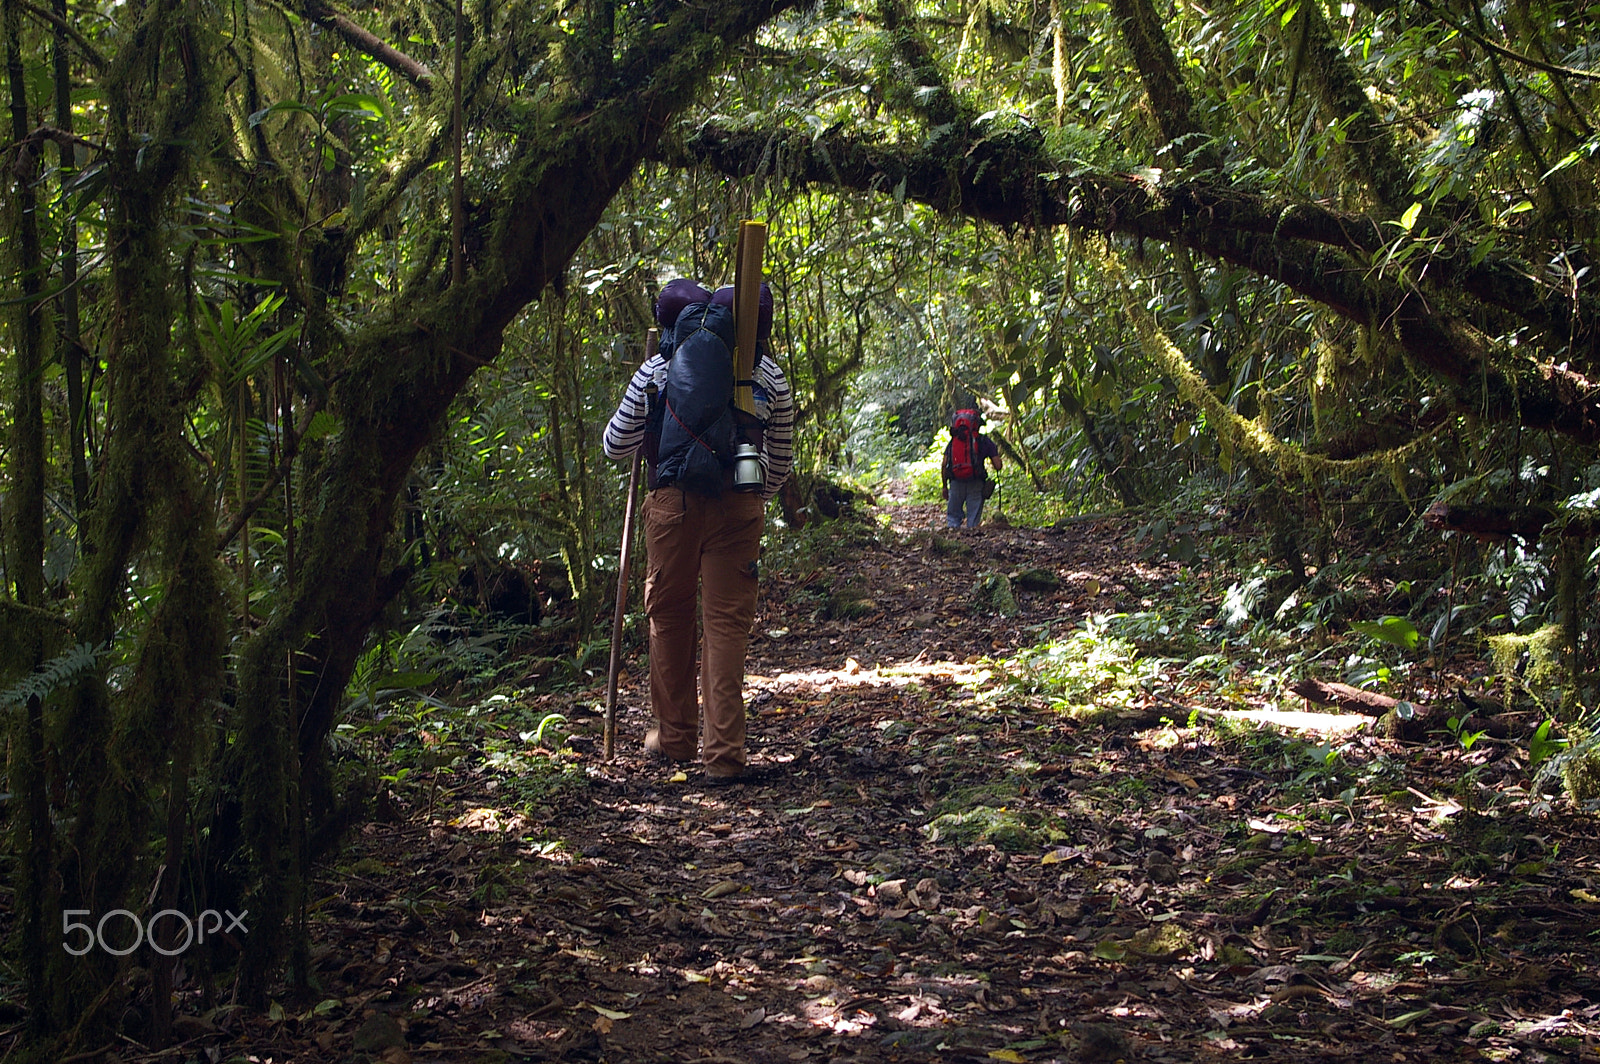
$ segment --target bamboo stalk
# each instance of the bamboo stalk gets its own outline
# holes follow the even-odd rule
[[[734,404],[737,410],[754,415],[755,409],[751,384],[754,376],[759,315],[762,262],[767,235],[767,226],[762,222],[748,220],[741,222],[736,252],[736,268],[734,286],[734,312],[736,324],[736,347]]]

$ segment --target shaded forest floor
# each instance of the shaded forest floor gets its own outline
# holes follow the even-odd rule
[[[365,824],[312,888],[316,990],[266,1016],[187,1016],[182,1051],[193,1059],[283,1061],[791,1061],[1600,1060],[1600,853],[1593,820],[1529,792],[1524,743],[1485,737],[1468,748],[1444,731],[1407,744],[1377,736],[1366,717],[1251,714],[1281,707],[1239,683],[1180,674],[1126,689],[1116,711],[1080,721],[988,665],[1094,614],[1157,605],[1174,568],[1137,561],[1130,524],[1088,520],[1055,532],[998,528],[946,536],[932,507],[882,509],[878,531],[851,525],[814,572],[767,572],[747,683],[754,784],[710,790],[642,757],[644,678],[636,658],[622,688],[617,759],[600,757],[602,691],[524,696],[523,715],[561,711],[573,733],[554,784],[535,792],[519,774],[531,741],[510,725],[498,754],[469,742],[447,768],[419,766],[397,786],[390,819]],[[1028,568],[1054,573],[1058,588],[1022,595],[1016,617],[984,616],[971,605],[978,575]],[[852,595],[808,595],[820,584]]]

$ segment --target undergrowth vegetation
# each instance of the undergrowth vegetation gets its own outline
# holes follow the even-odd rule
[[[1471,754],[1477,744],[1511,746],[1518,767],[1513,788],[1487,786],[1470,767],[1458,780],[1456,797],[1473,806],[1521,800],[1544,805],[1561,788],[1575,804],[1600,811],[1600,714],[1590,711],[1561,724],[1524,680],[1528,667],[1495,675],[1483,658],[1465,656],[1419,664],[1411,654],[1418,642],[1414,629],[1394,618],[1352,629],[1348,638],[1307,646],[1294,632],[1263,622],[1241,631],[1195,612],[1148,610],[1126,614],[1092,614],[1082,621],[1046,631],[1035,644],[991,663],[999,683],[979,696],[985,703],[1039,705],[1081,721],[1107,723],[1120,718],[1167,729],[1169,735],[1200,734],[1269,769],[1294,772],[1291,790],[1307,797],[1337,797],[1346,804],[1377,792],[1399,775],[1389,755],[1364,753],[1359,742],[1299,742],[1233,714],[1256,711],[1292,713],[1306,709],[1305,699],[1291,688],[1305,676],[1325,676],[1350,685],[1402,694],[1390,715],[1410,723],[1415,701],[1439,700],[1446,708],[1430,717],[1428,731],[1410,733]],[[1487,738],[1502,709],[1532,725]],[[1235,583],[1214,600],[1217,610],[1226,611]]]

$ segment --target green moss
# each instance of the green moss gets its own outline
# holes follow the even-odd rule
[[[1054,591],[1060,587],[1061,581],[1056,574],[1048,570],[1037,568],[1030,568],[1019,571],[1014,577],[1012,581],[1015,586],[1025,591],[1036,592]]]
[[[1584,749],[1574,751],[1562,761],[1561,774],[1569,798],[1576,803],[1584,803],[1600,797],[1600,748],[1592,745]]]
[[[1014,616],[1020,611],[1009,578],[1003,573],[988,572],[981,575],[973,586],[971,594],[974,608],[982,612],[997,613],[1006,617]]]
[[[1007,852],[1024,852],[1037,849],[1043,844],[1041,836],[1026,824],[1021,814],[1002,808],[980,805],[961,812],[947,813],[934,818],[924,829],[931,842],[951,842],[964,844],[987,843]]]
[[[843,592],[836,596],[830,605],[830,615],[834,618],[844,620],[858,619],[879,612],[880,608],[876,601],[869,598],[861,597],[857,592]]]
[[[1487,642],[1496,673],[1502,678],[1508,706],[1513,692],[1520,686],[1540,698],[1539,692],[1559,687],[1565,674],[1563,664],[1569,642],[1563,625],[1549,624],[1528,635],[1508,634],[1488,637]],[[1525,654],[1526,662],[1519,679],[1518,670]]]
[[[914,551],[925,551],[939,557],[970,557],[974,551],[970,544],[954,538],[920,530],[907,538],[907,546]]]
[[[1240,947],[1229,944],[1224,944],[1218,950],[1216,955],[1218,960],[1222,963],[1229,966],[1246,966],[1255,967],[1256,963],[1253,957],[1246,951]]]
[[[1142,930],[1125,945],[1130,952],[1147,957],[1171,957],[1192,952],[1196,945],[1191,933],[1174,922],[1167,922]]]

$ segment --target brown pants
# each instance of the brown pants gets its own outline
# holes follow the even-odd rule
[[[704,640],[701,648],[704,719],[702,761],[709,775],[736,775],[745,769],[745,710],[742,697],[744,666],[757,597],[757,561],[764,522],[764,504],[761,495],[727,492],[713,499],[669,487],[650,491],[644,503],[648,566],[644,602],[649,621],[651,706],[658,723],[661,752],[677,760],[693,760],[702,721],[696,689],[696,609],[697,589],[703,614]]]

